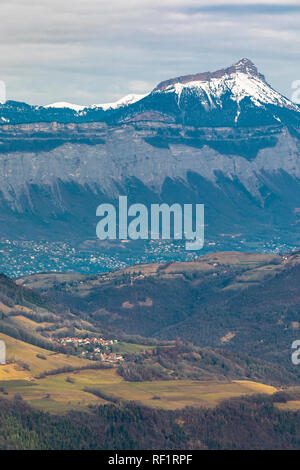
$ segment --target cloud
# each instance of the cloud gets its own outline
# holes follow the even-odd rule
[[[184,74],[216,69],[230,64],[245,56],[252,59],[275,87],[290,96],[292,92],[291,83],[300,77],[300,66],[298,58],[300,44],[299,29],[299,0],[282,1],[278,0],[260,2],[255,0],[241,1],[209,1],[189,0],[113,0],[109,2],[96,0],[1,0],[0,56],[1,64],[0,79],[6,82],[8,98],[43,104],[55,101],[66,100],[82,104],[107,102],[131,92],[147,92],[159,82],[165,79]]]

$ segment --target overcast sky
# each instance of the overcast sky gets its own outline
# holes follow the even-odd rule
[[[126,94],[149,92],[158,82],[175,76],[205,71],[211,71],[230,65],[243,57],[251,58],[273,86],[290,98],[293,92],[291,85],[294,80],[300,80],[300,0],[245,1],[195,0],[0,0],[1,27],[0,32],[0,79],[6,82],[7,98],[25,101],[34,104],[45,104],[57,101],[68,101],[79,104],[102,103],[115,100]]]

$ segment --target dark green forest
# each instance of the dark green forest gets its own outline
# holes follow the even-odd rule
[[[163,449],[296,449],[300,447],[300,412],[282,412],[274,406],[275,402],[287,400],[284,394],[278,394],[272,397],[258,396],[232,399],[223,403],[214,409],[203,409],[187,408],[175,411],[156,410],[140,406],[133,402],[95,407],[91,407],[88,413],[75,411],[63,416],[55,416],[32,409],[17,395],[13,401],[0,400],[0,450],[16,449],[83,450],[102,449],[116,450]]]

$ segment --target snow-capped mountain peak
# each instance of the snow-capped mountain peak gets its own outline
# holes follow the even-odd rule
[[[90,107],[94,107],[101,108],[104,110],[112,109],[116,109],[122,106],[127,106],[134,103],[139,101],[148,95],[146,94],[128,94],[115,102],[111,102],[102,104],[98,104],[90,106]]]
[[[129,94],[114,102],[111,102],[102,104],[82,105],[73,104],[68,102],[57,102],[44,106],[46,108],[67,108],[79,112],[84,110],[88,108],[99,108],[105,111],[109,109],[116,109],[123,106],[127,106],[143,99],[148,94]]]
[[[225,96],[229,96],[231,99],[239,104],[245,98],[249,98],[253,104],[260,107],[269,104],[299,112],[299,107],[279,93],[274,90],[266,81],[264,76],[258,72],[257,68],[251,60],[244,58],[230,67],[213,72],[208,72],[191,75],[177,77],[160,83],[152,92],[159,93],[163,92],[168,93],[173,92],[177,94],[179,107],[183,92],[189,91],[198,96],[203,105],[207,109],[222,107],[222,103]]]
[[[80,105],[75,104],[67,102],[57,102],[46,105],[45,104],[44,108],[56,108],[60,109],[67,108],[73,110],[77,112],[82,110],[86,108],[86,106]]]

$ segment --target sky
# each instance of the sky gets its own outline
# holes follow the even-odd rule
[[[220,0],[6,0],[0,0],[1,27],[0,32],[0,79],[6,83],[7,98],[34,104],[46,104],[58,101],[67,101],[79,104],[103,103],[116,100],[129,93],[148,93],[160,81],[180,75],[216,70],[232,64],[244,57],[251,59],[273,87],[291,99],[293,92],[292,83],[300,78],[300,0],[262,0],[230,1]]]

